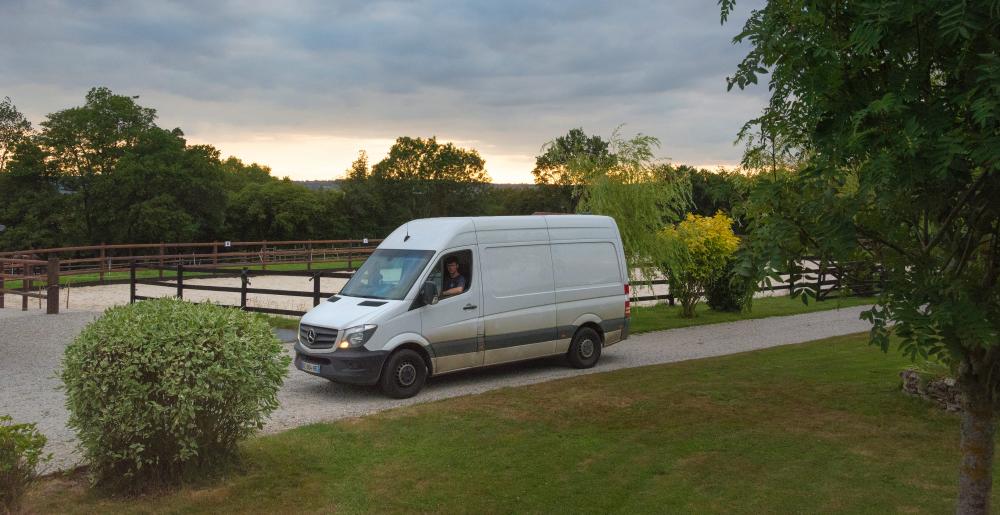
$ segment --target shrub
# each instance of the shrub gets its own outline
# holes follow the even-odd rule
[[[262,427],[265,418],[278,406],[277,395],[290,360],[262,317],[234,309],[208,304],[195,304],[173,299],[158,299],[108,309],[100,318],[89,324],[66,350],[62,375],[70,413],[69,426],[76,431],[95,484],[116,491],[135,492],[159,485],[197,478],[217,471],[236,458],[237,443]]]
[[[23,494],[36,477],[37,465],[46,461],[50,458],[41,454],[47,438],[37,431],[35,424],[14,424],[10,416],[0,416],[0,505],[5,513],[18,511]]]
[[[739,240],[732,231],[732,219],[720,212],[712,217],[706,217],[690,214],[676,226],[669,226],[663,229],[660,234],[664,245],[664,261],[660,266],[668,277],[671,293],[682,303],[682,316],[688,318],[695,316],[695,307],[705,293],[705,286],[724,269],[728,260],[738,248]]]
[[[706,284],[705,293],[706,301],[710,308],[716,311],[737,312],[742,311],[745,301],[746,295],[745,280],[735,272],[736,259],[730,258],[721,272]]]

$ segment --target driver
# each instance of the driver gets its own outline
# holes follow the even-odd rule
[[[442,295],[444,297],[456,295],[464,292],[466,285],[466,279],[459,272],[459,266],[457,257],[453,256],[449,256],[445,261],[447,274],[444,279]]]

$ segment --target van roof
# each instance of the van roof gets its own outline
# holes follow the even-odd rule
[[[601,233],[617,233],[615,222],[611,217],[594,215],[531,215],[527,216],[461,217],[430,218],[413,220],[402,225],[385,238],[379,248],[438,250],[457,246],[472,245],[478,243],[477,232],[492,231],[490,232],[517,231],[522,237],[518,241],[549,240],[550,229],[602,229]]]

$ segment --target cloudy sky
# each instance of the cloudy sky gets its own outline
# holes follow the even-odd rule
[[[82,104],[87,89],[100,84],[120,94],[139,95],[141,105],[157,109],[160,127],[182,127],[190,142],[215,144],[224,153],[271,166],[276,175],[302,179],[338,178],[363,148],[374,162],[383,157],[396,136],[432,136],[480,151],[495,182],[530,182],[534,159],[543,144],[575,127],[606,137],[621,123],[626,136],[640,131],[661,139],[661,155],[675,163],[712,166],[738,164],[742,149],[732,143],[739,127],[761,110],[767,89],[726,92],[725,77],[732,73],[746,49],[730,44],[752,2],[743,2],[743,14],[721,27],[715,0],[637,1],[365,1],[101,2],[0,0],[0,98],[7,95],[37,125],[48,113]]]

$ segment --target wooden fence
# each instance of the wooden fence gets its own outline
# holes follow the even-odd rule
[[[381,240],[319,240],[271,241],[189,243],[123,244],[50,248],[0,253],[0,279],[17,280],[21,274],[5,263],[29,261],[47,261],[51,256],[59,259],[58,276],[90,276],[74,282],[75,285],[101,284],[128,281],[127,275],[131,263],[158,267],[160,279],[165,271],[179,264],[189,268],[259,267],[266,270],[269,266],[290,264],[305,265],[306,270],[312,270],[314,264],[344,261],[349,269],[367,257]]]
[[[806,258],[803,262],[805,266],[798,264],[785,271],[781,272],[781,276],[787,276],[787,280],[781,284],[766,283],[758,285],[757,292],[788,291],[790,295],[796,289],[808,288],[815,291],[817,300],[824,300],[834,293],[845,296],[872,295],[880,290],[883,277],[881,267],[862,262],[835,263],[815,258]],[[677,301],[671,293],[658,295],[633,296],[631,300],[636,302],[665,300],[672,306]],[[670,285],[667,279],[659,279],[646,282],[639,282],[632,286],[656,285]],[[870,271],[864,267],[871,267]],[[633,292],[637,291],[634,287]]]
[[[136,286],[142,284],[174,289],[176,298],[184,298],[184,290],[191,290],[240,293],[240,304],[230,306],[249,311],[283,315],[302,316],[305,311],[249,306],[247,300],[248,294],[302,297],[311,297],[313,306],[338,292],[322,292],[321,281],[323,277],[349,279],[355,271],[351,269],[312,271],[255,271],[244,268],[239,270],[201,267],[191,269],[179,263],[173,267],[159,267],[132,262],[129,267],[130,303],[140,300],[146,300],[154,297],[141,296],[136,293]],[[851,273],[854,263],[838,264],[828,264],[822,261],[813,261],[817,267],[798,267],[786,274],[789,280],[782,284],[761,285],[757,291],[793,291],[798,288],[808,287],[817,292],[817,298],[822,300],[831,294],[845,288],[850,290],[841,294],[850,295],[872,293],[878,289],[879,278],[858,281]],[[267,289],[250,287],[253,275],[309,277],[313,284],[313,291]],[[185,270],[197,272],[202,278],[206,273],[216,277],[240,277],[240,287],[197,285],[184,282]],[[171,272],[174,277],[172,281],[138,278],[136,272],[141,269],[150,269]],[[667,300],[671,306],[675,304],[675,297],[670,293],[663,295],[633,296],[632,301],[652,301]],[[644,284],[669,285],[667,280],[659,279]]]
[[[185,290],[211,291],[218,292],[240,293],[240,306],[231,305],[226,307],[237,307],[243,310],[273,314],[301,316],[306,312],[294,310],[249,306],[247,302],[247,294],[255,294],[302,297],[312,297],[313,306],[317,305],[325,298],[333,295],[337,292],[323,292],[321,288],[322,277],[337,278],[350,278],[354,270],[342,269],[307,271],[255,271],[244,268],[236,270],[230,269],[201,267],[194,269],[201,276],[209,274],[215,277],[239,277],[241,285],[237,287],[184,283],[185,271],[189,269],[182,264],[167,268],[144,265],[133,262],[129,268],[130,303],[154,298],[136,294],[136,286],[140,284],[173,288],[177,298],[183,299]],[[287,290],[251,288],[251,280],[254,275],[309,277],[313,285],[312,291]],[[138,278],[136,272],[141,269],[150,269],[171,272],[174,276],[172,281]]]
[[[21,299],[21,311],[27,311],[29,298],[46,299],[46,314],[59,314],[59,278],[60,262],[58,257],[50,255],[47,261],[12,257],[0,257],[0,309],[5,308],[5,294],[19,295]],[[16,289],[5,287],[7,279],[20,280],[20,288]],[[45,288],[33,289],[36,282],[44,281]]]

